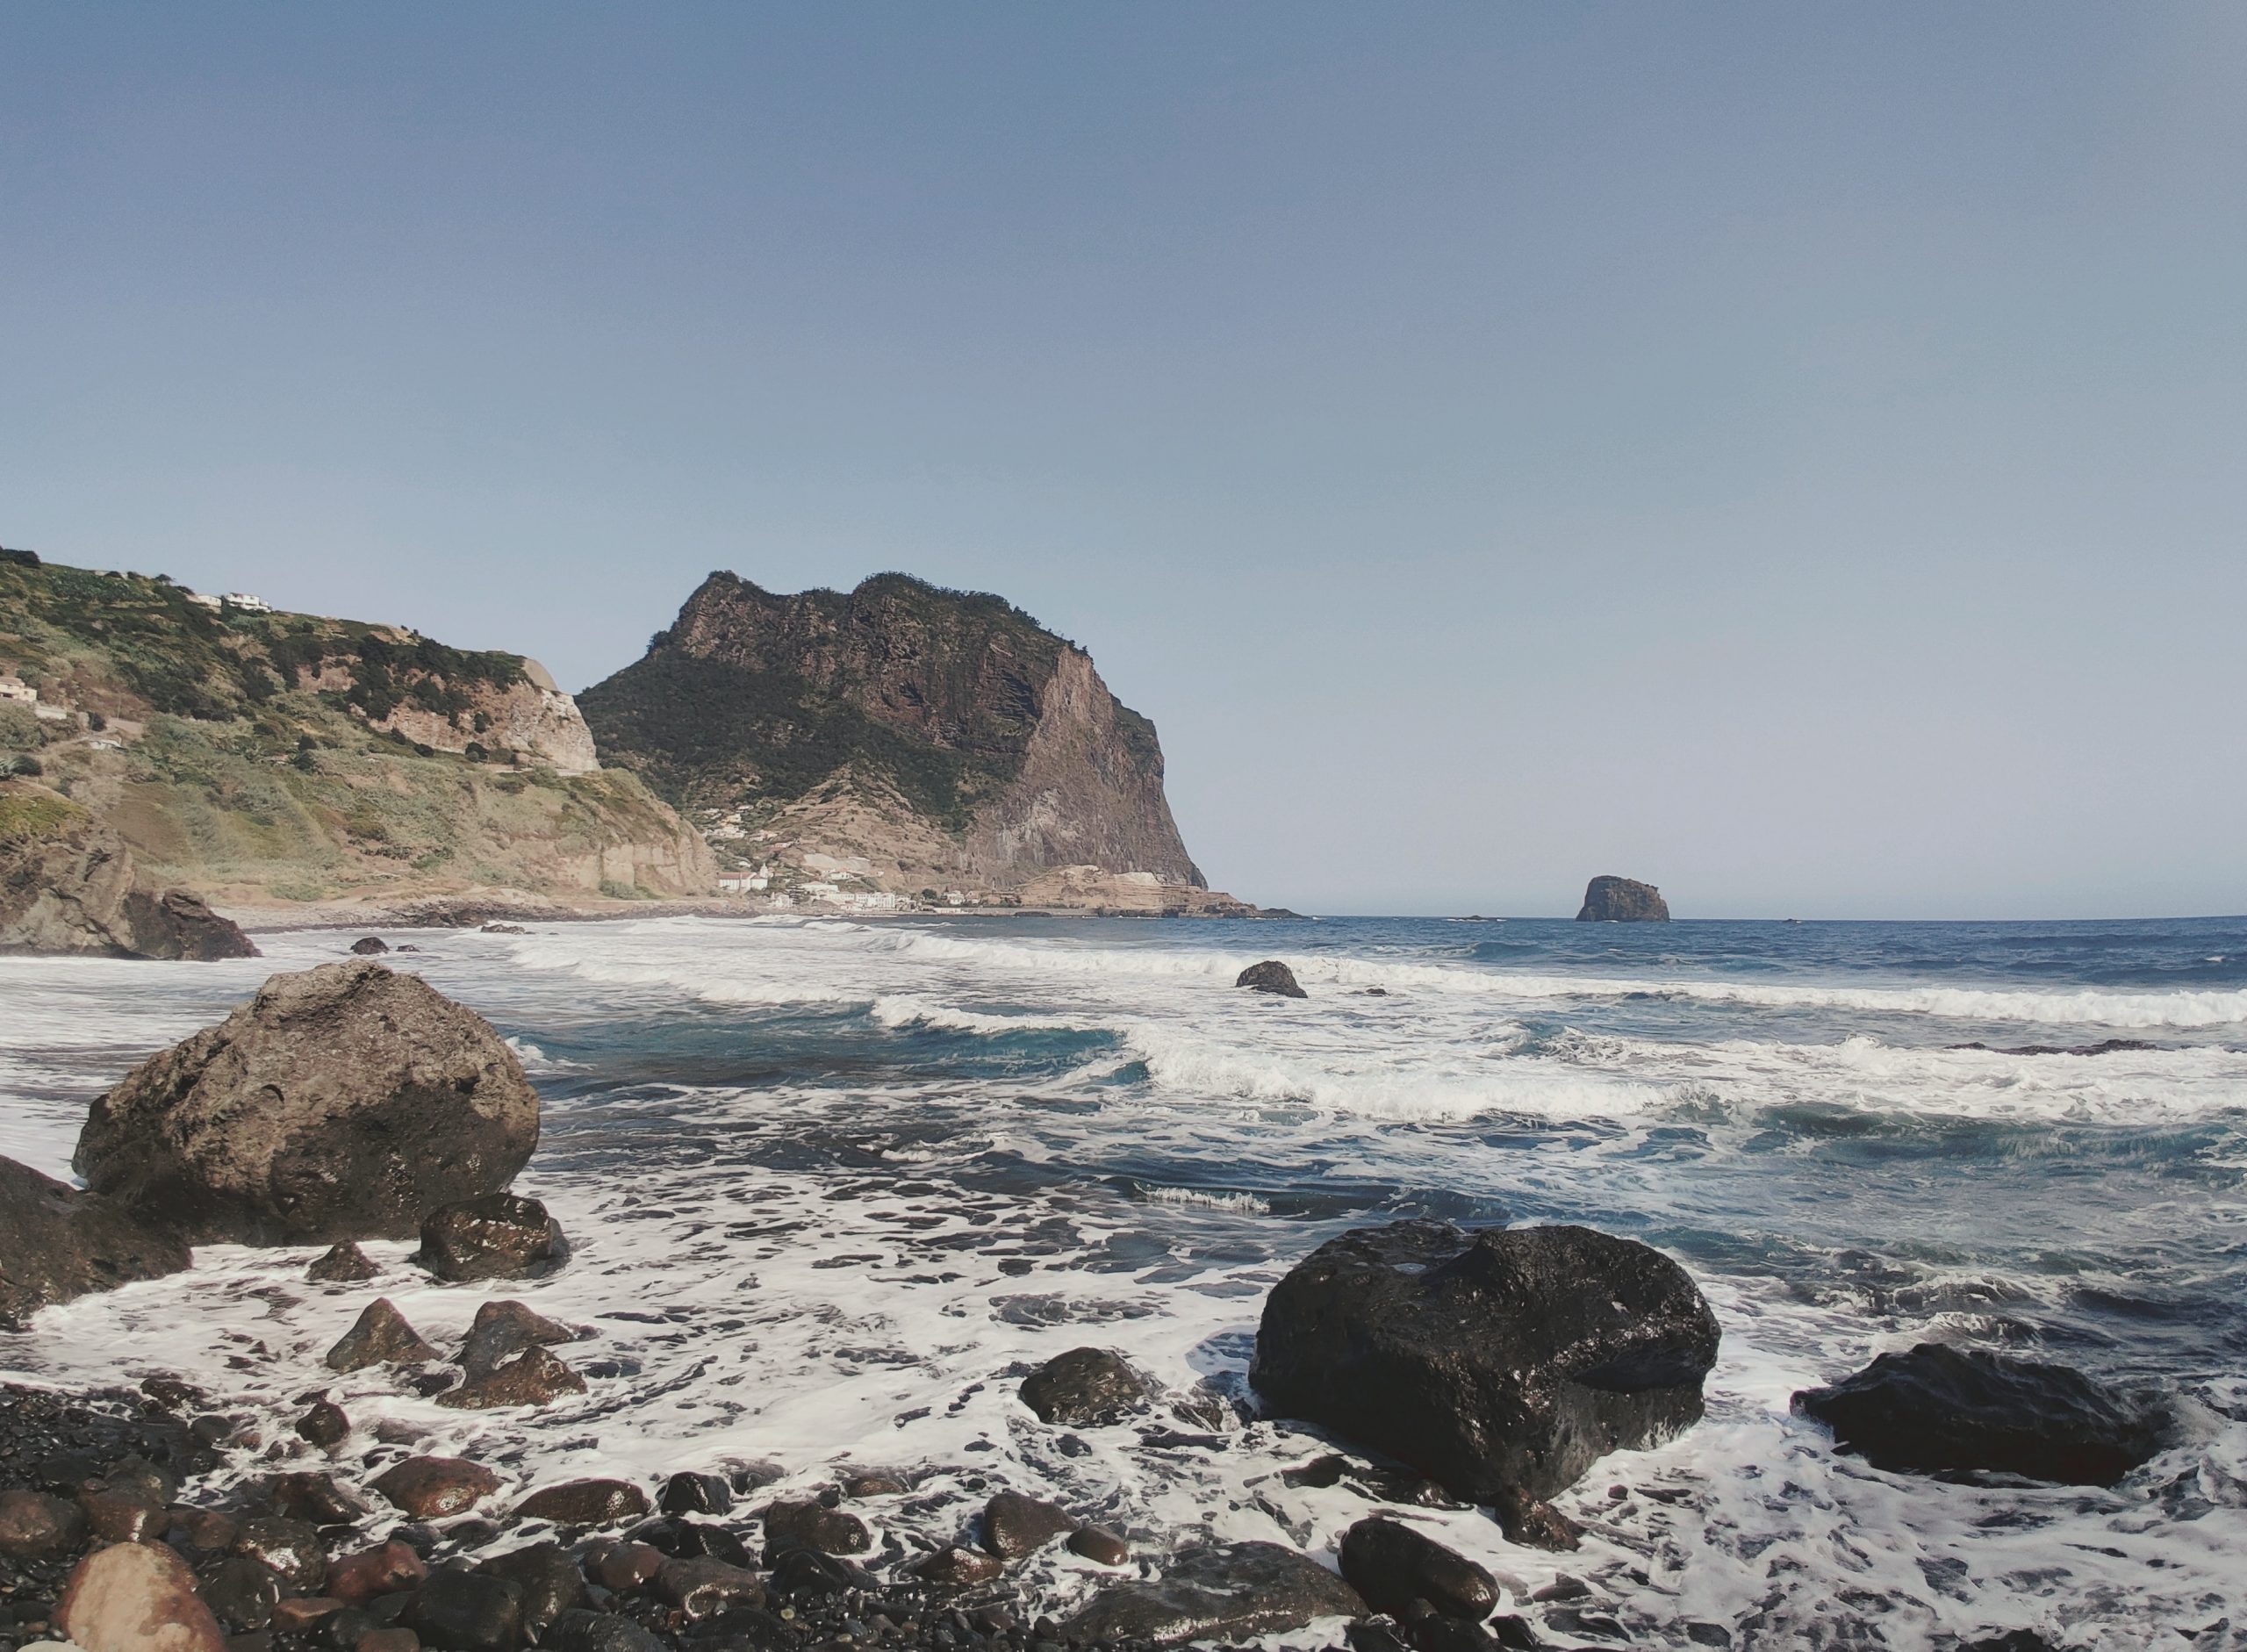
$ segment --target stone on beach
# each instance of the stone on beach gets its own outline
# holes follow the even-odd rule
[[[545,1520],[559,1526],[585,1526],[618,1525],[650,1513],[650,1502],[643,1490],[632,1483],[612,1479],[585,1479],[544,1487],[529,1494],[513,1511],[518,1519]]]
[[[89,1534],[86,1517],[75,1503],[39,1490],[19,1489],[0,1491],[0,1556],[19,1561],[46,1558],[75,1553],[84,1546]]]
[[[1345,1534],[1338,1552],[1341,1574],[1374,1610],[1403,1620],[1418,1614],[1411,1610],[1416,1601],[1453,1618],[1479,1622],[1495,1610],[1502,1597],[1495,1579],[1485,1569],[1402,1521],[1375,1516],[1355,1523]]]
[[[1865,1369],[1832,1386],[1798,1392],[1793,1409],[1830,1427],[1837,1446],[1886,1470],[1930,1474],[1993,1470],[2059,1483],[2110,1486],[2161,1450],[2172,1420],[2164,1407],[2118,1395],[2066,1367],[1981,1350],[1925,1342],[1905,1353],[1882,1354]]]
[[[0,1158],[0,1233],[6,1234],[5,1253],[0,1253],[0,1327],[19,1325],[42,1306],[183,1271],[192,1262],[190,1249],[176,1234],[147,1224],[127,1204],[75,1189],[11,1159]]]
[[[499,1489],[499,1476],[489,1469],[465,1460],[420,1454],[396,1464],[371,1482],[373,1489],[416,1519],[441,1519],[464,1512]]]
[[[1066,1511],[1053,1504],[1012,1490],[998,1492],[987,1502],[982,1516],[982,1544],[993,1554],[1003,1559],[1019,1558],[1073,1532],[1078,1523]]]
[[[72,1571],[54,1617],[55,1624],[82,1652],[226,1652],[226,1640],[212,1612],[197,1592],[194,1577],[178,1555],[156,1544],[118,1543],[89,1555]]]
[[[439,1278],[454,1282],[532,1276],[549,1272],[567,1257],[567,1247],[558,1225],[538,1200],[506,1193],[493,1193],[443,1206],[430,1212],[420,1226],[421,1246],[414,1259]]]
[[[349,1241],[340,1241],[307,1267],[307,1282],[341,1283],[362,1282],[377,1276],[380,1269],[360,1250],[357,1245]]]
[[[517,1300],[486,1302],[478,1308],[457,1361],[471,1379],[491,1371],[529,1348],[563,1344],[576,1339],[572,1329],[541,1316]]]
[[[1294,1549],[1267,1542],[1248,1541],[1186,1551],[1175,1558],[1160,1578],[1110,1584],[1063,1627],[1073,1642],[1146,1641],[1166,1645],[1202,1640],[1238,1641],[1300,1629],[1318,1618],[1360,1616],[1366,1603],[1343,1579]]]
[[[769,1505],[763,1512],[766,1557],[769,1565],[785,1549],[800,1545],[832,1556],[861,1553],[872,1547],[872,1538],[865,1523],[853,1514],[812,1501],[780,1501]]]
[[[341,1374],[378,1364],[417,1364],[440,1360],[438,1351],[421,1338],[387,1298],[377,1298],[363,1311],[348,1332],[327,1353],[324,1363]]]
[[[147,1218],[176,1228],[190,1239],[265,1244],[413,1235],[431,1210],[504,1189],[528,1158],[538,1138],[539,1103],[514,1052],[479,1016],[444,998],[419,979],[363,960],[275,976],[224,1021],[146,1060],[91,1108],[73,1161],[90,1189],[128,1201]]]
[[[1654,1445],[1701,1417],[1703,1381],[1714,1362],[1719,1333],[1714,1314],[1689,1275],[1674,1261],[1646,1245],[1571,1225],[1464,1232],[1444,1223],[1412,1221],[1350,1232],[1322,1246],[1286,1275],[1267,1298],[1250,1377],[1271,1413],[1315,1422],[1425,1472],[1468,1501],[1490,1502],[1510,1493],[1541,1499],[1565,1489],[1607,1451]]]
[[[546,1349],[534,1347],[525,1350],[510,1362],[470,1376],[462,1385],[439,1396],[436,1404],[449,1409],[486,1409],[543,1406],[563,1395],[585,1393],[585,1379]]]
[[[409,1545],[394,1540],[341,1557],[331,1564],[325,1586],[329,1594],[348,1604],[358,1604],[384,1595],[413,1590],[427,1574],[427,1567],[419,1554]]]
[[[1055,1357],[1023,1380],[1018,1395],[1044,1422],[1073,1426],[1110,1424],[1134,1411],[1145,1410],[1152,1397],[1152,1386],[1115,1352],[1095,1347],[1079,1347]]]

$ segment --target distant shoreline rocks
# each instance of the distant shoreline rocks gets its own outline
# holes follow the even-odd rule
[[[1615,875],[1600,875],[1590,880],[1576,922],[1666,923],[1670,921],[1670,912],[1659,889],[1652,885]]]

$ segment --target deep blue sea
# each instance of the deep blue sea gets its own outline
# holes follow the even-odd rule
[[[809,1487],[847,1462],[913,1471],[917,1495],[870,1513],[893,1559],[952,1537],[994,1484],[1042,1492],[1124,1528],[1150,1554],[1210,1534],[1290,1541],[1323,1554],[1369,1505],[1345,1490],[1288,1487],[1278,1473],[1326,1447],[1293,1426],[1260,1420],[1197,1447],[1131,1428],[1090,1431],[1066,1449],[1012,1397],[1027,1365],[1088,1341],[1121,1347],[1167,1383],[1239,1394],[1262,1296],[1287,1266],[1346,1226],[1429,1213],[1464,1223],[1583,1222],[1660,1245],[1689,1266],[1717,1308],[1726,1340],[1704,1424],[1660,1449],[1610,1457],[1561,1502],[1590,1531],[1574,1555],[1513,1548],[1481,1513],[1413,1514],[1490,1566],[1561,1641],[1655,1646],[1932,1648],[2020,1627],[2070,1647],[2247,1647],[2247,920],[2058,923],[1071,921],[983,916],[944,920],[693,919],[537,925],[529,936],[391,932],[422,950],[391,959],[484,1013],[513,1040],[548,1103],[544,1141],[522,1185],[550,1203],[578,1245],[571,1268],[530,1287],[435,1286],[384,1246],[382,1290],[442,1343],[488,1297],[513,1294],[591,1332],[564,1352],[592,1378],[589,1396],[540,1414],[444,1412],[369,1372],[335,1383],[318,1364],[369,1292],[305,1286],[303,1253],[208,1247],[192,1273],[47,1311],[29,1335],[0,1339],[0,1368],[56,1382],[171,1369],[276,1412],[325,1383],[365,1430],[495,1461],[525,1483],[772,1459]],[[1791,1393],[1924,1340],[2017,1349],[2175,1397],[2187,1425],[2174,1447],[2113,1490],[1936,1483],[1869,1469],[1789,1411]],[[87,1103],[137,1059],[219,1016],[269,972],[336,958],[348,935],[262,936],[267,959],[205,966],[0,959],[0,1150],[61,1174]],[[1311,996],[1298,1002],[1235,992],[1232,975],[1266,956],[1289,961]],[[1058,1554],[1028,1574],[1058,1604],[1093,1586],[1090,1563]],[[1590,1590],[1564,1606],[1526,1599],[1565,1575]]]

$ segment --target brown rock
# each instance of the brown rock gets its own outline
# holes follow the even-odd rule
[[[135,1542],[154,1539],[169,1528],[169,1516],[163,1504],[143,1490],[134,1487],[100,1486],[80,1492],[78,1504],[94,1541],[104,1543]]]
[[[213,911],[203,899],[182,889],[156,894],[137,889],[126,897],[121,911],[133,954],[147,959],[207,961],[259,957],[261,953],[236,923]]]
[[[39,1559],[75,1553],[84,1546],[90,1533],[86,1514],[74,1504],[61,1498],[31,1490],[0,1490],[0,1555],[14,1560]]]
[[[1010,1490],[999,1492],[989,1500],[983,1513],[982,1546],[1001,1559],[1020,1558],[1072,1532],[1078,1523],[1059,1505]]]
[[[519,1301],[505,1300],[485,1303],[478,1308],[458,1360],[470,1379],[492,1370],[527,1349],[567,1343],[576,1339],[572,1329],[541,1316]]]
[[[312,1282],[348,1283],[361,1282],[376,1277],[380,1270],[361,1250],[357,1244],[341,1240],[308,1266],[306,1278]]]
[[[331,1564],[325,1586],[331,1595],[345,1604],[355,1605],[381,1596],[414,1589],[427,1574],[427,1565],[417,1552],[403,1541],[393,1541],[341,1557]]]
[[[657,1576],[669,1558],[650,1545],[619,1541],[587,1553],[593,1577],[604,1587],[621,1593],[637,1589]]]
[[[197,1594],[194,1577],[180,1557],[161,1546],[125,1541],[97,1551],[80,1562],[71,1574],[55,1615],[55,1624],[82,1652],[225,1652],[226,1641],[212,1612]]]
[[[905,1495],[908,1488],[902,1481],[894,1476],[875,1472],[852,1476],[844,1480],[842,1489],[846,1496],[854,1499],[863,1499]]]
[[[1071,1552],[1104,1566],[1121,1567],[1130,1562],[1130,1550],[1127,1543],[1121,1536],[1106,1527],[1088,1524],[1075,1532],[1068,1538],[1066,1546]]]
[[[520,1406],[543,1406],[564,1394],[581,1394],[586,1391],[585,1381],[562,1361],[542,1347],[531,1347],[508,1363],[469,1378],[462,1385],[439,1397],[437,1404],[452,1409],[487,1409]]]
[[[506,1187],[529,1156],[538,1137],[538,1101],[513,1050],[480,1018],[420,980],[363,960],[274,977],[225,1021],[147,1060],[92,1108],[73,1162],[90,1189],[118,1198],[190,1239],[266,1244],[412,1235],[430,1210]]]
[[[420,1652],[423,1643],[413,1629],[394,1626],[370,1629],[360,1635],[354,1643],[352,1652]]]
[[[1152,1389],[1118,1354],[1095,1347],[1079,1347],[1055,1357],[1023,1380],[1018,1395],[1043,1421],[1074,1426],[1093,1426],[1114,1422],[1131,1412],[1146,1408]]]
[[[494,1193],[445,1205],[431,1211],[421,1225],[421,1247],[415,1259],[439,1278],[456,1282],[533,1276],[552,1271],[569,1253],[559,1227],[539,1201],[506,1193]]]
[[[278,1513],[318,1526],[354,1524],[371,1512],[370,1505],[355,1491],[341,1487],[328,1474],[299,1470],[274,1476],[268,1483],[268,1498]]]
[[[377,956],[386,953],[391,950],[387,944],[377,936],[368,936],[361,938],[352,944],[348,950],[353,954],[364,957]]]
[[[6,794],[13,806],[0,821],[0,952],[75,953],[194,960],[256,956],[255,949],[239,928],[185,892],[154,894],[139,888],[132,857],[117,834],[81,806],[45,787],[17,780],[7,783]]]
[[[1583,1527],[1546,1501],[1518,1489],[1504,1490],[1494,1500],[1492,1506],[1508,1541],[1554,1552],[1569,1552],[1579,1548]]]
[[[421,1338],[387,1298],[377,1298],[365,1309],[349,1331],[328,1351],[324,1362],[337,1372],[347,1372],[377,1364],[410,1364],[434,1361],[441,1358],[438,1351]]]
[[[191,1263],[190,1251],[176,1235],[144,1224],[134,1210],[122,1203],[76,1190],[12,1160],[0,1157],[0,1232],[6,1235],[5,1251],[0,1251],[0,1328],[18,1328],[39,1307],[184,1270]]]
[[[499,1489],[499,1477],[488,1468],[463,1460],[422,1454],[399,1462],[372,1481],[373,1489],[417,1519],[440,1519],[464,1512]]]
[[[345,1609],[347,1602],[333,1596],[282,1598],[273,1608],[270,1627],[284,1633],[304,1630],[323,1621]]]
[[[991,1581],[1000,1576],[1004,1567],[994,1555],[950,1545],[933,1553],[912,1566],[911,1569],[926,1583],[943,1588],[966,1588]]]
[[[650,1505],[644,1490],[631,1483],[610,1479],[587,1479],[542,1488],[526,1498],[513,1511],[518,1518],[546,1520],[556,1525],[585,1526],[616,1525],[650,1513]]]
[[[323,1399],[316,1402],[292,1425],[293,1432],[319,1449],[330,1449],[341,1444],[349,1436],[350,1426],[348,1416],[333,1402]]]
[[[219,1512],[183,1506],[170,1508],[171,1523],[169,1535],[171,1541],[206,1555],[223,1553],[231,1548],[239,1526],[233,1518]]]
[[[317,1530],[309,1521],[283,1515],[256,1517],[240,1523],[231,1551],[238,1556],[256,1562],[278,1577],[295,1593],[318,1592],[326,1580],[328,1561]]]
[[[872,1535],[865,1524],[854,1515],[810,1501],[774,1502],[763,1512],[768,1566],[778,1553],[792,1547],[807,1547],[834,1556],[863,1552],[872,1547]]]
[[[709,1557],[666,1560],[653,1580],[655,1594],[693,1621],[735,1608],[762,1605],[765,1591],[756,1573]]]

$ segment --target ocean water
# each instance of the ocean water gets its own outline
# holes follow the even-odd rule
[[[1175,1419],[1068,1434],[1038,1425],[1013,1395],[1029,1365],[1085,1342],[1117,1347],[1173,1387],[1240,1394],[1263,1294],[1290,1263],[1344,1227],[1426,1214],[1468,1224],[1576,1220],[1646,1239],[1683,1260],[1715,1304],[1725,1337],[1704,1424],[1659,1449],[1611,1456],[1560,1502],[1588,1531],[1576,1555],[1515,1548],[1479,1512],[1411,1512],[1497,1573],[1520,1604],[1564,1576],[1589,1585],[1554,1630],[1585,1645],[1611,1627],[1635,1645],[1914,1648],[2028,1627],[2067,1647],[2247,1647],[2247,920],[2054,924],[1672,923],[1351,920],[1262,923],[972,918],[866,923],[776,918],[543,924],[527,936],[394,932],[422,951],[391,959],[482,1012],[514,1042],[546,1101],[544,1141],[520,1185],[554,1209],[577,1247],[563,1273],[521,1285],[437,1286],[384,1244],[371,1287],[308,1286],[302,1250],[202,1249],[193,1272],[46,1311],[29,1334],[0,1338],[0,1372],[55,1383],[182,1373],[241,1409],[291,1417],[325,1386],[362,1427],[350,1455],[377,1451],[372,1426],[492,1462],[517,1485],[768,1460],[814,1487],[847,1464],[911,1471],[913,1495],[863,1506],[891,1562],[952,1537],[997,1485],[1039,1492],[1122,1528],[1149,1555],[1208,1536],[1288,1541],[1322,1555],[1372,1505],[1346,1489],[1291,1489],[1279,1473],[1328,1447],[1310,1432],[1267,1420],[1212,1434]],[[1790,1394],[1929,1338],[2028,1352],[2175,1397],[2186,1422],[2176,1445],[2113,1490],[1942,1483],[1871,1470],[1789,1412]],[[140,1057],[217,1018],[266,973],[338,957],[348,935],[267,935],[266,959],[205,966],[0,959],[0,1151],[62,1175],[87,1103]],[[319,1357],[377,1291],[442,1346],[486,1299],[512,1295],[590,1333],[562,1353],[591,1378],[590,1394],[537,1413],[449,1413],[369,1371],[334,1380]],[[1231,991],[1236,972],[1267,955],[1289,960],[1312,996],[1296,1002]],[[1057,1608],[1095,1586],[1095,1568],[1056,1553],[1023,1574]],[[2153,1045],[2092,1055],[2003,1053],[2118,1038]]]

